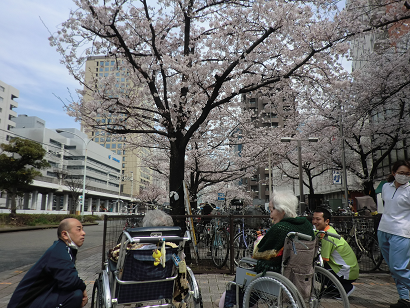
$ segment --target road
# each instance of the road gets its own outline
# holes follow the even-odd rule
[[[57,228],[51,229],[36,230],[0,233],[0,272],[17,268],[35,263],[57,238]],[[86,256],[88,251],[92,251],[95,253],[97,247],[101,247],[103,236],[103,221],[100,221],[98,225],[86,226],[84,228],[86,234],[83,246],[79,249],[78,258],[79,259]]]

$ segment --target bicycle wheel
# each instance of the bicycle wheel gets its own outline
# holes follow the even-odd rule
[[[256,237],[256,233],[254,230],[248,229],[243,232],[241,232],[235,235],[233,244],[234,258],[234,262],[237,267],[238,265],[240,260],[245,257],[252,257],[253,253],[254,244]]]
[[[380,247],[379,246],[377,237],[372,234],[372,233],[369,232],[365,234],[365,238],[364,242],[366,243],[366,247],[371,258],[374,264],[374,268],[371,270],[375,270],[379,269],[384,259],[383,258]]]
[[[226,264],[229,252],[229,235],[227,231],[223,229],[219,229],[217,230],[216,230],[211,239],[211,254],[212,260],[214,264],[217,268],[221,268]]]
[[[246,308],[252,307],[265,308],[278,308],[293,307],[304,308],[305,306],[300,294],[294,285],[285,277],[277,273],[269,272],[263,277],[255,278],[249,285],[245,291],[243,302],[243,307]]]
[[[311,292],[310,304],[309,306],[313,308],[325,307],[340,308],[349,308],[350,306],[348,298],[346,293],[343,287],[338,279],[331,273],[325,269],[321,267],[316,266],[314,275],[312,293]]]

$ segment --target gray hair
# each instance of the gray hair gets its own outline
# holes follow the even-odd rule
[[[143,219],[142,226],[145,227],[170,226],[174,226],[174,223],[172,217],[164,212],[160,210],[148,210],[145,215]]]
[[[296,196],[290,191],[280,191],[278,192],[274,192],[271,197],[271,201],[269,201],[273,203],[274,208],[280,211],[285,213],[285,217],[292,218],[297,216],[296,211],[298,207],[299,202]]]

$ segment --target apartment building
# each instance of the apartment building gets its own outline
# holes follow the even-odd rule
[[[14,123],[14,118],[17,117],[17,113],[13,109],[18,107],[18,103],[14,100],[19,97],[19,90],[11,86],[0,80],[0,143],[6,143],[10,138],[10,133],[9,133],[12,128],[16,126],[15,121]]]
[[[270,127],[274,129],[281,126],[283,127],[286,113],[294,109],[294,107],[284,102],[275,106],[268,105],[269,103],[266,97],[262,97],[260,93],[254,93],[256,94],[242,96],[242,109],[253,112],[252,119],[256,127]],[[256,166],[256,173],[250,178],[243,178],[240,183],[246,187],[246,191],[251,192],[254,205],[263,205],[269,202],[269,171],[274,172],[278,172],[273,169],[273,164],[269,170],[269,162],[266,162],[266,165],[260,166]],[[241,145],[239,145],[237,149],[238,153],[240,151]]]
[[[120,191],[128,195],[132,193],[134,198],[138,198],[138,193],[153,181],[153,174],[151,170],[147,168],[139,157],[142,155],[150,155],[149,151],[143,148],[138,150],[138,153],[125,147],[127,136],[115,137],[111,136],[102,130],[96,130],[88,133],[88,137],[93,139],[94,142],[110,150],[114,153],[120,156],[121,164],[121,172],[123,176]],[[111,58],[103,56],[92,56],[87,59],[85,73],[85,80],[88,82],[103,77],[107,77],[111,75],[115,75],[117,82],[116,86],[120,88],[128,88],[133,86],[127,79],[126,72],[118,67],[117,62]],[[97,114],[96,119],[105,124],[116,123],[122,120],[122,115],[114,115],[108,114],[106,117],[101,114]],[[89,98],[86,95],[84,99]]]

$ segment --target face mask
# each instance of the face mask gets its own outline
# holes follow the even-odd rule
[[[69,247],[73,249],[78,250],[79,247],[72,241],[70,236],[68,232],[67,233],[68,238],[69,236],[70,242],[68,245]]]
[[[410,180],[410,176],[409,176],[402,174],[396,174],[395,177],[396,182],[402,185],[408,183]]]

